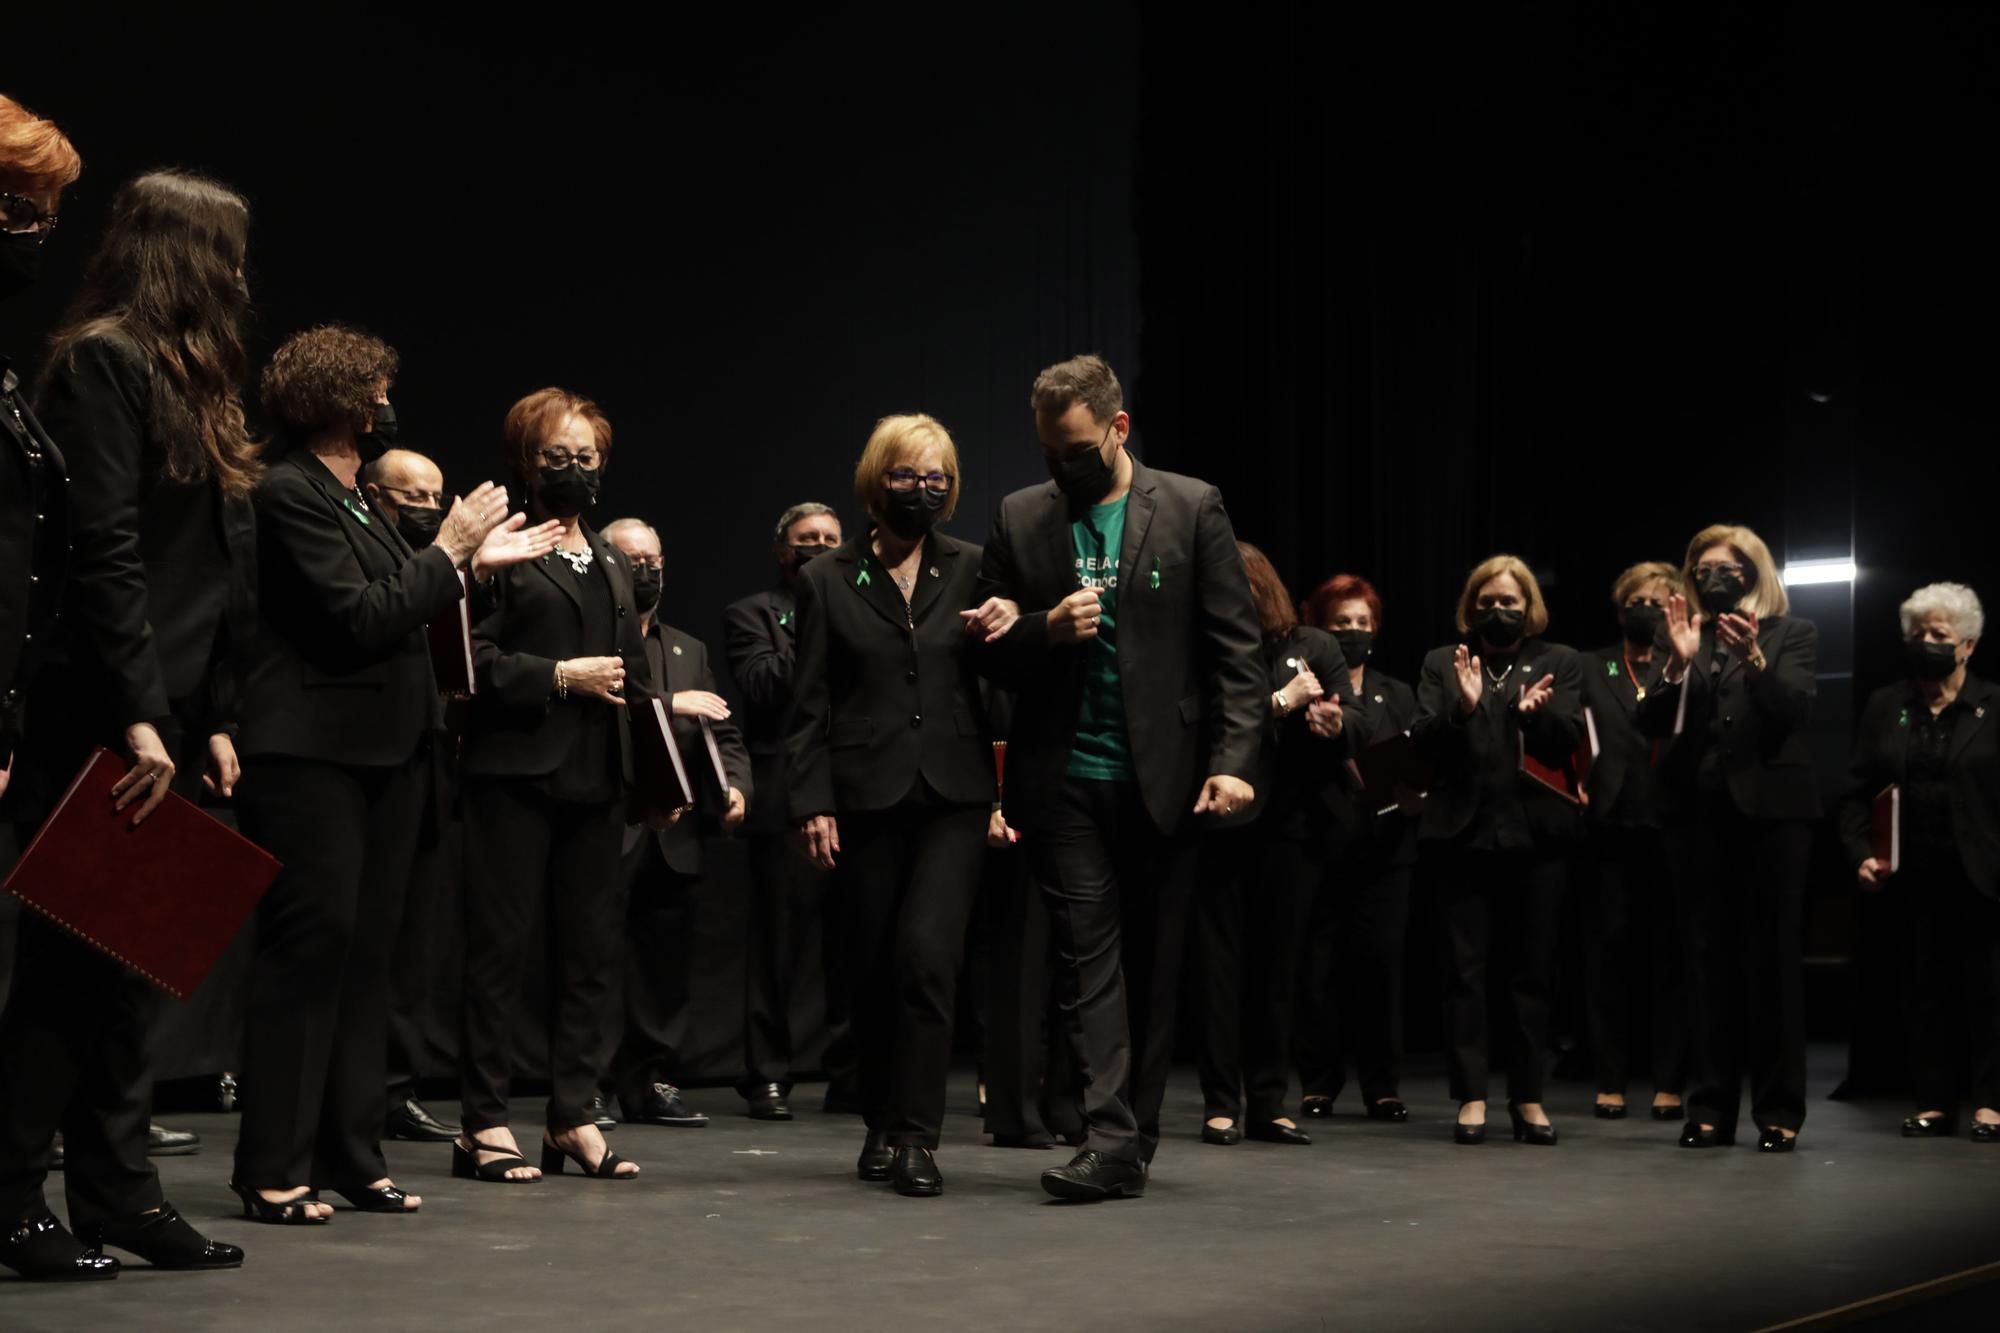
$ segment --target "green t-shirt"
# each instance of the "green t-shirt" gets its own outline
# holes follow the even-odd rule
[[[1128,742],[1117,654],[1116,607],[1119,582],[1118,568],[1129,495],[1114,502],[1093,507],[1071,525],[1079,588],[1099,588],[1101,612],[1097,637],[1083,647],[1086,654],[1082,701],[1074,744],[1066,769],[1068,776],[1094,780],[1129,780],[1135,776]]]

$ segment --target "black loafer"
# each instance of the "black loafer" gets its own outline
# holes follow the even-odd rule
[[[1790,1153],[1796,1150],[1797,1135],[1787,1136],[1779,1129],[1774,1127],[1763,1129],[1756,1149],[1761,1153]]]
[[[1286,1126],[1273,1122],[1251,1122],[1245,1131],[1248,1138],[1260,1142],[1294,1146],[1311,1146],[1311,1137],[1298,1128]]]
[[[1935,1117],[1913,1116],[1903,1120],[1901,1127],[1901,1136],[1907,1138],[1929,1138],[1950,1136],[1956,1128],[1951,1117]]]
[[[1650,1108],[1651,1117],[1656,1121],[1667,1122],[1680,1121],[1685,1118],[1685,1106],[1679,1103],[1670,1105],[1655,1105]]]
[[[1993,1143],[2000,1142],[2000,1124],[1991,1124],[1983,1122],[1975,1122],[1969,1133],[1970,1141],[1977,1143]]]
[[[151,1157],[190,1155],[199,1152],[201,1142],[200,1136],[194,1133],[169,1129],[156,1123],[149,1123],[146,1153]]]
[[[887,1146],[883,1132],[870,1130],[866,1136],[863,1148],[857,1160],[857,1177],[862,1181],[877,1182],[890,1180],[896,1159],[896,1152]]]
[[[1594,1104],[1593,1114],[1596,1118],[1609,1121],[1622,1120],[1627,1118],[1629,1114],[1629,1109],[1628,1105],[1599,1102]]]
[[[1111,1157],[1099,1151],[1086,1149],[1080,1152],[1065,1166],[1043,1171],[1040,1180],[1045,1191],[1056,1198],[1077,1202],[1091,1202],[1117,1198],[1136,1198],[1143,1194],[1148,1182],[1147,1170],[1141,1163]]]
[[[460,1132],[458,1127],[446,1124],[431,1113],[413,1092],[390,1106],[385,1116],[384,1137],[417,1142],[441,1142],[455,1140]]]
[[[1244,1135],[1235,1124],[1220,1128],[1204,1123],[1201,1133],[1202,1143],[1220,1146],[1232,1146],[1238,1144]]]
[[[19,1220],[0,1234],[0,1264],[12,1269],[23,1278],[32,1281],[85,1281],[117,1278],[121,1266],[119,1260],[87,1247],[45,1209],[39,1215]]]
[[[895,1151],[891,1180],[895,1193],[907,1197],[932,1197],[941,1195],[943,1187],[942,1177],[931,1150],[920,1146],[906,1145]]]
[[[78,1239],[97,1251],[107,1246],[127,1251],[147,1261],[157,1270],[203,1270],[241,1267],[245,1252],[236,1246],[207,1238],[188,1224],[171,1204],[163,1204],[157,1211],[132,1217],[108,1219],[83,1226]]]
[[[670,1127],[705,1128],[710,1118],[686,1105],[678,1088],[668,1083],[655,1082],[633,1100],[628,1101],[621,1097],[621,1108],[625,1121]]]
[[[786,1102],[782,1086],[773,1082],[756,1089],[746,1096],[748,1114],[751,1119],[766,1121],[791,1121],[794,1117]]]
[[[1367,1118],[1374,1120],[1398,1123],[1408,1122],[1410,1111],[1406,1104],[1396,1097],[1369,1103],[1366,1109]]]
[[[593,1096],[584,1108],[592,1122],[601,1133],[606,1133],[616,1129],[620,1122],[610,1115],[607,1101],[601,1092]]]
[[[1300,1112],[1302,1118],[1315,1119],[1329,1119],[1333,1113],[1333,1099],[1325,1096],[1308,1096],[1302,1100]]]
[[[1725,1134],[1718,1128],[1705,1128],[1698,1123],[1689,1122],[1679,1136],[1679,1146],[1694,1149],[1706,1149],[1733,1146],[1734,1140],[1733,1134]]]

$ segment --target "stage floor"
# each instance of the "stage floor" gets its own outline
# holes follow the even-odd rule
[[[688,1100],[715,1118],[706,1130],[621,1127],[612,1143],[647,1169],[631,1184],[557,1177],[523,1188],[451,1180],[446,1145],[390,1144],[395,1177],[426,1198],[421,1215],[394,1219],[341,1212],[324,1229],[277,1228],[242,1222],[226,1189],[233,1116],[167,1117],[206,1136],[202,1154],[160,1162],[169,1198],[201,1226],[250,1250],[242,1271],[204,1275],[156,1274],[133,1262],[115,1283],[43,1288],[0,1278],[0,1329],[265,1329],[333,1324],[395,1329],[942,1329],[961,1328],[1255,1329],[1760,1328],[2000,1260],[2000,1147],[1899,1138],[1900,1104],[1813,1102],[1799,1152],[1766,1159],[1749,1147],[1699,1154],[1675,1147],[1677,1125],[1591,1119],[1586,1084],[1551,1085],[1562,1144],[1551,1151],[1514,1145],[1504,1132],[1478,1149],[1453,1146],[1442,1077],[1420,1065],[1404,1089],[1417,1114],[1405,1126],[1376,1125],[1345,1104],[1307,1148],[1201,1145],[1194,1077],[1182,1070],[1172,1087],[1170,1128],[1145,1198],[1083,1207],[1051,1202],[1035,1177],[1067,1153],[993,1149],[977,1131],[970,1073],[954,1076],[940,1199],[904,1199],[852,1176],[861,1122],[818,1113],[819,1086],[799,1087],[793,1124],[753,1124],[727,1088],[692,1092]],[[1891,1316],[1885,1327],[1994,1327],[1999,1281]],[[1812,1083],[1821,1095],[1838,1080],[1840,1052],[1816,1049]],[[538,1107],[522,1104],[521,1137],[531,1143]]]

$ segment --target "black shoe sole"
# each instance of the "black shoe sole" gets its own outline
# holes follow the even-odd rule
[[[187,1145],[156,1148],[149,1147],[146,1152],[147,1157],[173,1157],[195,1155],[201,1151],[201,1145],[197,1143]]]
[[[460,1135],[457,1131],[432,1132],[400,1128],[385,1128],[383,1138],[400,1141],[415,1142],[448,1142],[456,1140]]]
[[[1117,1198],[1135,1198],[1143,1196],[1145,1185],[1116,1185],[1105,1187],[1045,1174],[1041,1179],[1042,1188],[1049,1194],[1060,1199],[1082,1202],[1102,1201]]]
[[[898,1195],[904,1197],[940,1197],[943,1191],[942,1185],[930,1186],[909,1186],[897,1181],[894,1185],[894,1192]]]
[[[33,1274],[14,1269],[9,1265],[0,1263],[0,1268],[15,1272],[20,1281],[50,1284],[63,1284],[115,1280],[123,1269],[113,1269],[107,1272],[88,1272],[78,1273],[69,1271],[47,1274]]]
[[[748,1118],[758,1121],[769,1122],[791,1122],[796,1118],[790,1113],[774,1113],[753,1111],[748,1112]]]

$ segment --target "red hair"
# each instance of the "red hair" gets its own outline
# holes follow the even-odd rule
[[[524,487],[537,466],[536,455],[561,429],[570,416],[580,416],[591,429],[600,459],[608,458],[612,442],[612,426],[597,404],[589,398],[552,386],[524,396],[511,407],[502,425],[502,457],[518,483]]]
[[[1381,632],[1383,616],[1382,602],[1378,592],[1368,580],[1354,573],[1339,573],[1326,580],[1307,597],[1300,610],[1300,617],[1303,622],[1321,629],[1328,628],[1335,609],[1343,602],[1359,599],[1367,603],[1377,634]]]
[[[82,173],[81,157],[54,123],[35,114],[10,97],[0,94],[0,171],[20,177],[52,193],[59,192],[74,183]]]

